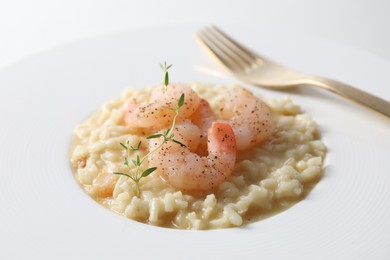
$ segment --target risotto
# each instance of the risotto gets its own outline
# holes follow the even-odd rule
[[[139,181],[139,187],[142,192],[138,197],[135,184],[129,177],[111,174],[115,172],[126,172],[126,167],[123,163],[125,152],[120,143],[126,143],[134,147],[142,140],[142,148],[135,152],[141,157],[148,153],[147,144],[151,141],[145,138],[151,134],[147,128],[142,130],[132,128],[123,123],[124,110],[131,99],[141,100],[148,99],[152,92],[152,88],[145,89],[127,89],[120,98],[112,100],[103,105],[96,113],[76,128],[70,155],[70,159],[75,176],[83,189],[95,200],[109,209],[128,218],[141,222],[164,227],[184,229],[213,229],[239,226],[259,220],[286,209],[304,198],[322,176],[323,163],[326,153],[326,146],[321,142],[316,124],[310,116],[301,113],[300,107],[292,102],[289,97],[264,100],[271,109],[275,123],[275,129],[268,141],[259,146],[243,151],[238,152],[232,176],[226,181],[208,191],[188,191],[175,188],[154,172]],[[208,101],[217,116],[222,109],[220,99],[230,87],[193,83],[189,85],[200,97]],[[97,179],[104,185],[97,190]]]

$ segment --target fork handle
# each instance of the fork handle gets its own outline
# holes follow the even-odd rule
[[[308,85],[313,85],[330,91],[357,103],[380,113],[390,118],[390,102],[356,88],[340,82],[328,78],[320,77],[313,77],[305,83]]]

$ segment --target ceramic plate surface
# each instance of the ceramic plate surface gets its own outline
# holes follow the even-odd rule
[[[323,140],[329,149],[324,176],[307,198],[286,211],[264,220],[243,227],[208,231],[173,230],[142,224],[117,215],[102,207],[89,198],[78,185],[71,172],[68,156],[73,128],[85,119],[106,101],[120,96],[122,91],[128,86],[143,87],[157,83],[163,78],[158,63],[165,61],[175,64],[170,74],[171,81],[233,84],[237,81],[229,77],[218,78],[198,72],[194,67],[204,67],[214,70],[220,70],[193,40],[192,33],[201,27],[173,27],[124,32],[86,40],[56,49],[21,62],[0,71],[0,161],[1,169],[0,192],[0,259],[238,259],[390,259],[390,120],[324,91],[306,88],[280,92],[250,88],[268,97],[281,97],[289,94],[296,103],[300,104],[304,112],[312,115],[319,125]],[[390,63],[362,51],[321,39],[263,28],[253,28],[225,26],[226,31],[259,52],[299,71],[326,76],[348,83],[390,100]]]

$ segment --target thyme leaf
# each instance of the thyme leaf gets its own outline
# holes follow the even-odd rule
[[[141,175],[141,177],[146,177],[156,170],[157,168],[158,167],[153,167],[151,168],[150,168],[144,171]]]
[[[127,150],[129,148],[127,146],[122,143],[119,144],[123,147],[123,148]]]
[[[183,106],[184,102],[184,93],[182,93],[178,101],[178,109],[179,109]]]
[[[182,143],[174,139],[171,139],[172,141],[182,146],[182,147],[186,147],[187,146]]]
[[[129,175],[124,173],[118,172],[113,172],[113,174],[126,176],[128,177],[132,177]]]
[[[132,151],[138,151],[140,148],[142,142],[140,140],[137,146],[138,147],[134,147],[132,146],[130,147]]]
[[[162,134],[156,134],[146,137],[146,139],[151,139],[158,138],[164,135]]]

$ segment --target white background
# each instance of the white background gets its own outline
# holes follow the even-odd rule
[[[174,0],[153,1],[111,0],[0,0],[0,68],[18,61],[24,58],[61,45],[88,37],[130,29],[140,29],[148,27],[192,24],[207,25],[211,23],[218,25],[231,24],[249,25],[254,24],[276,28],[281,28],[333,40],[349,46],[373,53],[386,59],[390,60],[390,0],[322,0],[318,1],[308,0],[275,0],[271,1],[241,0],[237,1],[221,0],[190,0],[186,1]],[[255,33],[261,35],[261,30]]]

